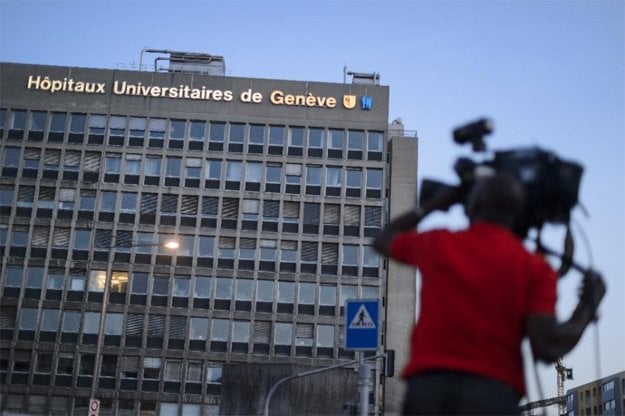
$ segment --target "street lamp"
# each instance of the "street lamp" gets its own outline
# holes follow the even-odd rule
[[[102,280],[103,288],[102,304],[100,313],[99,328],[94,363],[94,376],[92,381],[89,407],[95,399],[95,393],[97,384],[100,377],[100,371],[102,363],[102,349],[104,341],[105,323],[110,290],[113,275],[109,261],[109,266],[104,276],[98,278],[98,280]],[[109,252],[118,247],[122,247],[128,249],[135,247],[162,247],[171,250],[177,250],[180,245],[179,240],[171,239],[161,243],[132,243],[129,245],[114,244],[109,247]]]

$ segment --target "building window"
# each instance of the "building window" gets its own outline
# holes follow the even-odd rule
[[[111,145],[122,146],[124,142],[126,125],[126,117],[120,116],[110,116],[108,123],[109,132],[108,130],[108,143]],[[90,140],[91,143],[91,137]]]
[[[82,143],[84,139],[86,120],[86,114],[71,114],[69,135],[68,138],[69,142],[74,143]]]
[[[325,129],[319,128],[309,128],[308,133],[308,141],[307,146],[308,156],[313,157],[323,157],[324,130]]]
[[[362,181],[362,170],[359,168],[346,169],[346,197],[361,197]]]
[[[62,113],[52,112],[51,115],[49,128],[48,135],[48,141],[62,142],[64,138],[67,115],[66,113]]]
[[[268,153],[271,155],[279,155],[283,154],[283,150],[285,139],[285,126],[277,126],[273,125],[269,126],[268,139]]]
[[[219,151],[223,150],[223,145],[225,138],[225,128],[226,124],[224,122],[220,122],[210,121],[209,144],[209,150]]]
[[[328,134],[327,140],[328,156],[330,158],[342,158],[344,145],[345,133],[343,130],[333,129],[329,129]]]
[[[282,215],[283,219],[282,230],[284,232],[297,233],[299,230],[300,206],[300,202],[283,201],[283,210]]]
[[[332,285],[321,285],[319,292],[319,314],[322,315],[334,316],[336,308],[336,286]]]
[[[185,132],[186,123],[185,120],[171,120],[170,123],[169,135],[168,146],[171,149],[182,149],[184,144]]]
[[[250,337],[250,321],[232,321],[232,352],[247,353],[248,351],[248,345]]]
[[[241,177],[241,173],[242,163],[237,161],[226,161],[226,189],[234,190],[238,190],[240,185]]]
[[[358,265],[360,261],[359,254],[359,246],[355,245],[343,244],[342,247],[342,274],[349,276],[358,276]]]
[[[380,169],[367,168],[366,173],[366,198],[382,198],[382,170]]]
[[[250,191],[260,191],[260,186],[262,175],[262,163],[258,162],[246,162],[245,183],[245,190]]]
[[[339,235],[339,225],[341,216],[340,211],[341,206],[338,204],[324,204],[323,227],[323,233],[327,235]]]
[[[237,123],[230,123],[228,151],[233,152],[241,153],[243,150],[243,146],[245,135],[245,124]]]
[[[190,148],[202,148],[205,137],[206,125],[205,121],[191,121],[190,125],[189,138],[190,143],[193,142],[196,144],[193,146],[189,145]]]
[[[299,283],[298,290],[298,313],[303,314],[314,314],[315,295],[315,291],[316,285],[313,283]]]
[[[282,172],[282,165],[278,164],[268,164],[266,170],[266,175],[265,192],[281,192],[281,181],[283,173]]]
[[[159,185],[161,170],[161,157],[148,156],[146,159],[145,168],[145,172],[144,185]]]
[[[145,117],[131,117],[129,121],[129,145],[134,146],[143,146],[147,121]],[[159,121],[150,122],[151,135],[153,129],[155,137],[147,144],[152,147],[162,147],[162,137],[159,139],[159,132],[163,128]]]
[[[341,196],[342,180],[342,169],[339,167],[335,167],[328,166],[326,169],[326,196]]]
[[[291,323],[276,322],[275,326],[274,337],[274,345],[285,345],[289,346],[292,345],[293,328],[293,324]]]
[[[286,164],[285,170],[286,178],[286,193],[299,194],[300,190],[302,175],[302,165],[298,164]]]
[[[304,145],[304,127],[289,127],[288,132],[288,144],[289,148],[293,148],[300,149],[299,152],[295,151],[292,154],[290,150],[288,155],[302,156],[301,149]]]
[[[368,141],[367,145],[368,149],[367,158],[370,160],[382,160],[383,148],[383,133],[381,132],[369,131],[367,137]]]
[[[263,153],[264,145],[264,139],[265,125],[251,124],[250,127],[249,134],[248,153]]]
[[[104,138],[106,125],[107,120],[105,115],[93,115],[93,114],[89,116],[88,127],[88,143],[93,144],[101,144],[104,142]]]
[[[362,159],[363,157],[364,135],[364,131],[352,130],[348,130],[348,159]]]
[[[202,159],[196,158],[188,158],[185,160],[186,174],[185,183],[185,187],[199,188],[201,175]]]
[[[223,319],[211,319],[211,330],[210,334],[211,344],[211,350],[221,352],[226,352],[226,344],[228,340],[228,325],[230,321]]]
[[[166,120],[158,118],[151,118],[148,125],[149,127],[149,141],[155,140],[159,140],[160,141],[164,140],[166,127]]]
[[[317,347],[326,348],[333,348],[334,344],[334,326],[330,325],[317,325]]]
[[[379,272],[378,272],[380,261],[379,255],[375,249],[371,246],[364,246],[363,248],[364,252],[363,257],[363,275],[367,277],[379,277]]]

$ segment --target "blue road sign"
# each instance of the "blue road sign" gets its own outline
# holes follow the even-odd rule
[[[345,302],[345,314],[346,318],[345,331],[345,350],[377,350],[379,343],[379,299],[352,299]]]

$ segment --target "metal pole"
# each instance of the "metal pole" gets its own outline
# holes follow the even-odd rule
[[[113,259],[112,251],[116,246],[115,239],[115,235],[113,235],[113,239],[109,251],[110,258],[106,268],[105,275],[103,293],[100,315],[99,327],[94,362],[94,369],[90,397],[91,400],[95,399],[95,392],[100,373],[100,369],[102,358],[102,350],[104,338],[105,319],[108,301],[110,277],[112,268],[111,266]],[[89,282],[91,279],[92,270],[90,264],[89,271]]]
[[[359,388],[360,410],[360,416],[367,416],[368,414],[369,403],[370,381],[370,371],[371,373],[370,365],[365,361],[364,356],[364,352],[361,352],[358,370],[359,376]]]

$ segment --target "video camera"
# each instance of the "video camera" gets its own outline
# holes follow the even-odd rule
[[[578,194],[583,168],[580,164],[562,159],[552,152],[536,147],[528,147],[494,152],[492,159],[478,162],[466,157],[459,158],[454,165],[454,169],[460,180],[460,184],[455,186],[428,179],[423,180],[419,198],[421,204],[443,187],[452,187],[460,190],[458,203],[464,204],[475,181],[482,177],[504,172],[514,175],[521,183],[525,191],[526,201],[524,210],[514,228],[516,234],[525,240],[530,229],[534,228],[538,231],[537,243],[541,229],[545,223],[554,223],[568,226],[572,209],[578,202]],[[492,123],[487,119],[481,119],[457,128],[453,132],[453,141],[460,145],[470,143],[474,152],[485,152],[487,148],[483,137],[493,132]],[[571,238],[568,231],[567,238]]]

